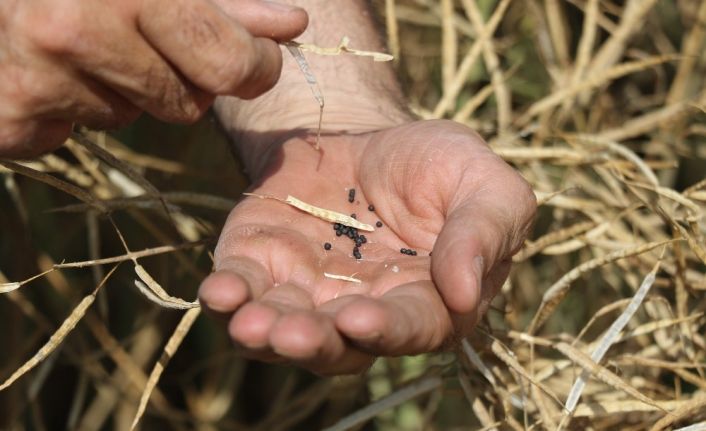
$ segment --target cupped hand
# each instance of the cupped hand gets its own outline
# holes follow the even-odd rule
[[[313,205],[346,214],[356,213],[358,220],[373,225],[380,221],[382,225],[366,235],[368,241],[359,248],[362,258],[354,258],[352,239],[336,235],[331,223],[316,218],[276,200],[247,197],[232,210],[215,251],[215,272],[202,283],[199,297],[206,309],[228,321],[229,334],[245,356],[262,360],[293,363],[321,374],[353,373],[366,368],[377,355],[403,355],[438,350],[466,333],[475,325],[508,274],[511,256],[519,248],[534,217],[536,199],[525,181],[485,145],[481,138],[465,127],[449,121],[428,121],[362,134],[333,134],[321,136],[321,151],[312,148],[313,136],[295,136],[271,148],[265,165],[254,173],[256,180],[251,192],[283,198],[290,195]],[[323,273],[355,277],[360,283],[327,278]],[[402,248],[416,250],[416,257],[400,253]],[[354,203],[347,201],[351,187],[356,190]]]
[[[291,39],[305,30],[308,17],[301,9],[258,0],[5,0],[0,3],[0,157],[29,157],[58,147],[69,134],[73,123],[99,128],[118,127],[132,121],[143,111],[167,122],[195,122],[211,104],[215,95],[230,95],[251,99],[275,85],[281,71],[282,58],[277,42]]]

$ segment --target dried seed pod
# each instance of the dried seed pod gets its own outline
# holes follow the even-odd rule
[[[263,199],[271,199],[286,203],[298,209],[323,220],[366,231],[373,231],[375,230],[373,226],[360,222],[344,214],[314,206],[304,202],[290,195],[288,195],[286,199],[282,199],[272,196],[262,195],[251,193],[243,193],[244,195],[257,197]]]

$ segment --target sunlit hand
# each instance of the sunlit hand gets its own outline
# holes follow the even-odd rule
[[[291,195],[313,205],[348,214],[356,213],[359,220],[373,225],[380,220],[383,226],[368,234],[366,243],[360,247],[362,259],[352,257],[353,241],[344,236],[337,237],[331,224],[277,201],[246,197],[229,215],[216,250],[216,271],[201,284],[200,299],[207,309],[228,319],[228,332],[245,356],[262,360],[289,362],[322,374],[356,373],[368,366],[376,355],[402,355],[438,350],[473,328],[508,274],[511,255],[520,247],[535,213],[535,198],[524,179],[488,149],[480,137],[465,127],[449,121],[427,121],[359,135],[322,135],[320,153],[311,146],[312,135],[296,136],[271,149],[265,166],[256,173],[253,193],[282,197]],[[325,278],[323,272],[356,277],[361,284]],[[357,189],[355,203],[347,202],[349,188]],[[417,257],[399,253],[402,248],[417,250]],[[333,244],[330,251],[323,249],[326,242]]]

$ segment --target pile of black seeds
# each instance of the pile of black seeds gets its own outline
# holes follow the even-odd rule
[[[354,242],[354,246],[352,250],[353,257],[358,260],[362,258],[362,255],[360,249],[363,244],[367,243],[367,239],[365,235],[359,233],[357,228],[347,226],[340,223],[333,223],[333,228],[337,237],[346,236]],[[355,202],[356,192],[355,188],[348,189],[348,201],[351,203]],[[417,251],[409,249],[401,248],[400,253],[412,256],[417,256]],[[326,251],[331,250],[332,246],[328,241],[323,246]],[[371,203],[368,207],[368,211],[375,212],[375,207]],[[374,224],[379,228],[383,227],[383,223],[379,220]],[[349,216],[357,220],[357,215],[354,213]]]
[[[351,239],[354,243],[353,252],[353,256],[357,259],[361,259],[362,257],[359,249],[363,244],[367,243],[367,239],[365,235],[359,233],[358,229],[353,227],[346,226],[339,223],[333,223],[333,229],[338,237],[345,236]],[[352,214],[352,216],[356,214]]]

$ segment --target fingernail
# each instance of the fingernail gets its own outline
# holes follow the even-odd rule
[[[300,9],[296,7],[291,5],[285,4],[279,2],[267,0],[266,0],[262,2],[268,7],[273,10],[274,10],[282,12],[290,12],[298,9]]]
[[[484,261],[483,256],[479,255],[474,258],[473,262],[474,270],[476,275],[477,281],[477,286],[479,290],[482,290],[482,281],[484,273]]]

